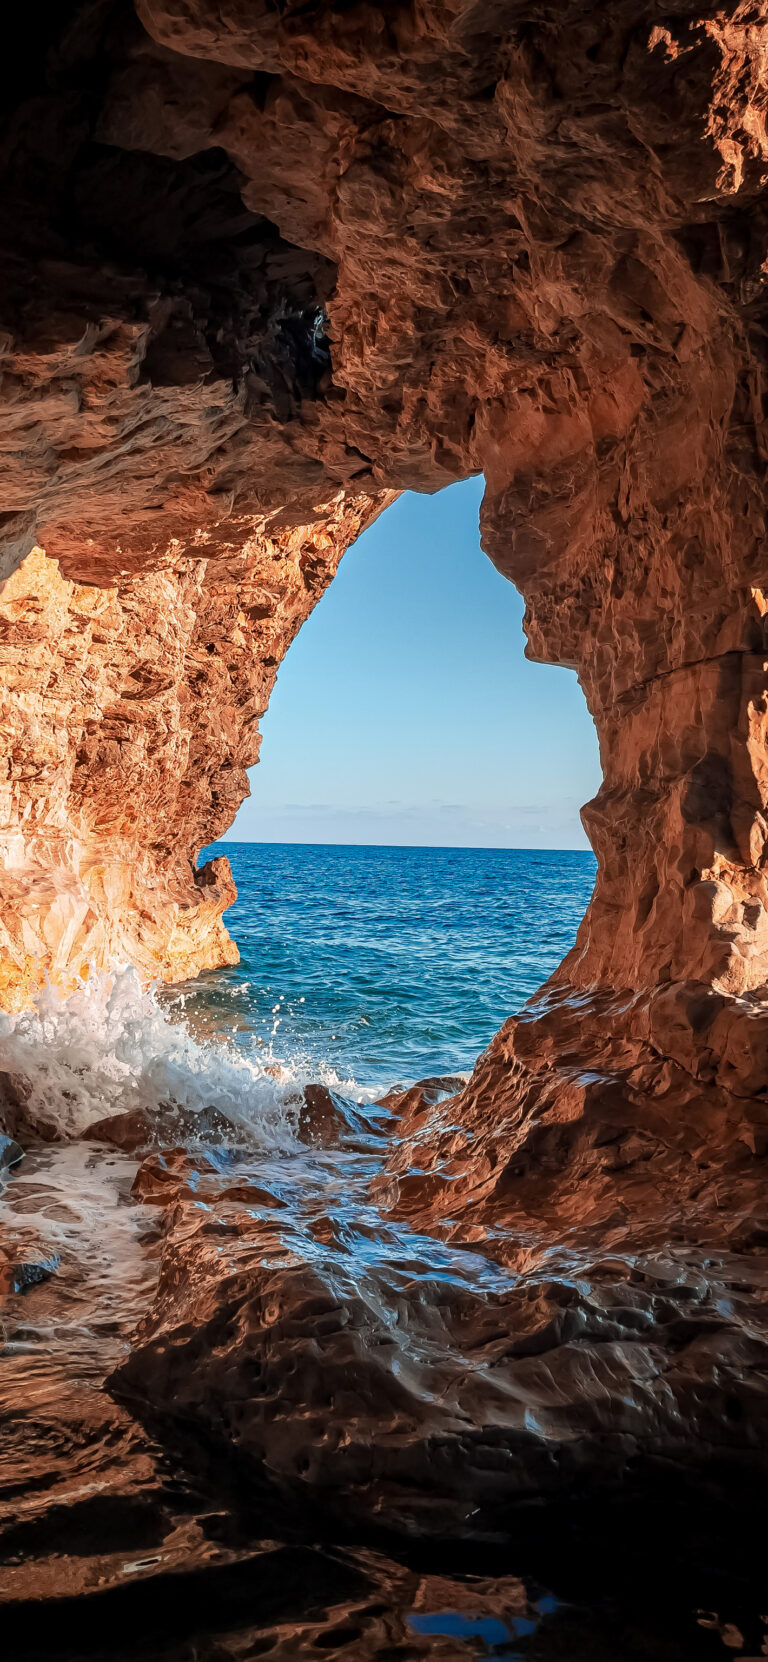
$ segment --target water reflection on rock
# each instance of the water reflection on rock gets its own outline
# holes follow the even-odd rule
[[[3,1408],[6,1449],[0,1505],[0,1589],[11,1654],[166,1655],[173,1662],[225,1662],[246,1657],[451,1658],[679,1658],[765,1655],[757,1613],[755,1483],[764,1445],[763,1253],[737,1254],[727,1232],[709,1246],[615,1238],[610,1252],[585,1233],[555,1242],[520,1232],[518,1263],[498,1261],[492,1239],[462,1244],[444,1227],[432,1234],[384,1204],[403,1143],[422,1124],[449,1138],[458,1080],[438,1078],[367,1105],[322,1085],[294,1095],[292,1145],[249,1144],[240,1127],[202,1114],[175,1147],[161,1141],[182,1122],[172,1111],[117,1125],[108,1144],[98,1120],[74,1142],[31,1146],[8,1178],[5,1195]]]

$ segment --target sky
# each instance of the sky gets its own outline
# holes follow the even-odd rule
[[[303,627],[281,666],[269,709],[262,721],[261,761],[250,773],[252,794],[223,840],[484,847],[587,848],[578,808],[595,793],[600,781],[595,730],[574,672],[530,663],[523,657],[522,598],[480,550],[478,520],[483,480],[472,478],[432,496],[404,493],[343,557],[337,576]]]

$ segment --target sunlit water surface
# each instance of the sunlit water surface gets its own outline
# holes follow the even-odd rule
[[[201,977],[182,995],[187,1015],[226,1029],[240,1048],[270,1050],[277,1058],[335,1070],[338,1077],[376,1090],[436,1073],[468,1071],[502,1022],[538,988],[570,948],[592,892],[596,862],[591,852],[483,849],[357,847],[222,843],[205,852],[229,856],[239,895],[226,920],[241,952],[241,964]]]

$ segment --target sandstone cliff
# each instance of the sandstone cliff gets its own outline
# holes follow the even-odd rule
[[[337,493],[309,525],[259,530],[252,524],[231,526],[232,545],[208,552],[202,530],[194,556],[170,551],[147,571],[131,572],[99,585],[64,578],[59,562],[33,547],[0,587],[0,726],[7,751],[1,814],[0,1002],[13,1009],[25,1006],[45,976],[65,994],[92,972],[132,962],[145,980],[179,980],[238,958],[221,920],[236,891],[223,856],[196,869],[196,853],[225,830],[248,789],[246,768],[258,760],[259,726],[280,662],[299,626],[335,572],[340,555],[374,511],[374,499]]]

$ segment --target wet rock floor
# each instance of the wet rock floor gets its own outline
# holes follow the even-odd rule
[[[181,1150],[140,1158],[90,1142],[33,1148],[13,1171],[5,1191],[3,1355],[0,1378],[4,1453],[0,1483],[0,1589],[5,1657],[157,1658],[157,1662],[244,1662],[247,1658],[450,1659],[498,1658],[500,1662],[624,1662],[768,1656],[768,1598],[762,1590],[762,1509],[747,1472],[730,1499],[686,1499],[678,1472],[645,1503],[615,1493],[603,1505],[579,1497],[524,1506],[505,1530],[484,1528],[478,1541],[466,1519],[461,1541],[444,1537],[445,1512],[435,1496],[435,1532],[420,1526],[421,1540],[392,1530],[393,1508],[345,1521],[337,1496],[324,1513],[322,1473],[303,1503],[297,1486],[255,1473],[248,1453],[226,1452],[213,1422],[190,1412],[156,1424],[118,1383],[153,1309],[175,1307],[168,1239],[185,1242],[197,1256],[244,1238],[243,1208],[250,1219],[249,1274],[254,1250],[284,1274],[296,1242],[259,1233],[263,1217],[282,1213],[278,1168],[252,1162]],[[301,1227],[324,1250],[352,1225],[332,1204],[332,1168],[319,1168]],[[380,1299],[401,1291],[403,1252],[414,1240],[379,1233],[369,1244]],[[485,1260],[469,1256],[460,1271],[487,1300],[503,1294]],[[425,1347],[438,1356],[442,1339],[430,1301],[420,1337],[419,1390],[424,1390]],[[427,1266],[409,1263],[409,1278],[439,1280],[441,1248]],[[289,1390],[282,1347],[280,1390]],[[189,1235],[201,1216],[207,1236]],[[221,1270],[236,1277],[243,1269],[234,1261]],[[355,1228],[373,1233],[363,1211]],[[304,1352],[303,1395],[311,1396]],[[303,1282],[292,1320],[309,1292]],[[367,1159],[362,1143],[350,1159]],[[236,1356],[229,1334],[223,1353]]]

